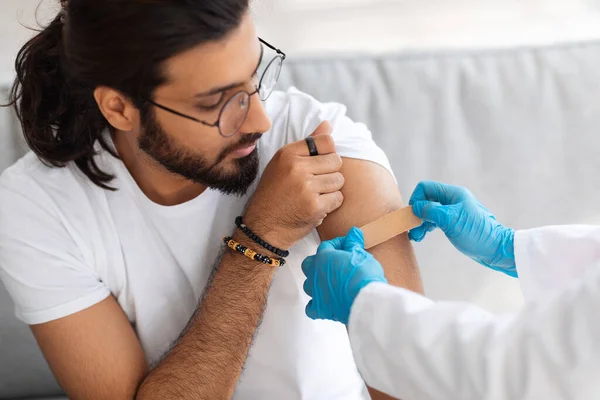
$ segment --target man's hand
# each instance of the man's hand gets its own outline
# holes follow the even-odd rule
[[[303,140],[286,146],[279,150],[268,165],[252,198],[245,214],[245,223],[267,242],[279,248],[287,249],[304,237],[320,224],[327,215],[340,207],[343,201],[341,190],[344,184],[344,178],[340,171],[342,164],[341,157],[336,154],[334,142],[330,135],[332,128],[328,122],[323,122],[312,135],[319,152],[319,156],[309,156],[307,143]]]

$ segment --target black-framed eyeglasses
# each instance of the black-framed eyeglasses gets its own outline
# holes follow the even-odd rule
[[[240,90],[230,97],[220,110],[219,117],[215,123],[210,123],[174,110],[150,99],[146,100],[151,104],[163,110],[179,116],[202,124],[206,126],[218,128],[220,134],[224,137],[230,137],[240,130],[248,115],[252,96],[258,93],[261,100],[266,101],[274,91],[280,75],[283,63],[286,57],[284,52],[259,38],[259,40],[262,44],[275,51],[277,54],[267,65],[260,79],[253,92],[249,92],[245,90]]]

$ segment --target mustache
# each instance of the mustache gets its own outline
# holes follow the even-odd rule
[[[262,133],[255,133],[251,134],[247,134],[242,137],[240,141],[227,147],[222,153],[226,155],[241,149],[245,148],[261,139],[263,135]]]
[[[246,134],[236,143],[229,146],[223,150],[214,165],[216,165],[223,161],[229,154],[238,150],[245,148],[261,139],[263,135],[262,133],[255,133],[251,134]]]

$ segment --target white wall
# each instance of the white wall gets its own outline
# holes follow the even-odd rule
[[[292,55],[331,51],[345,52],[356,51],[372,51],[376,52],[415,49],[525,45],[542,43],[600,38],[600,0],[252,0],[260,34]],[[57,12],[59,0],[0,0],[0,83],[12,80],[14,57],[19,48],[32,33],[19,23],[36,27],[36,8],[41,3],[38,15],[40,21],[45,22]]]
[[[600,0],[325,0],[255,0],[255,11],[262,35],[291,53],[310,53],[326,51],[365,51],[376,52],[413,49],[463,48],[544,44],[554,42],[576,41],[600,37]]]
[[[36,21],[36,11],[39,22],[46,23],[50,15],[55,15],[58,9],[58,0],[0,0],[0,84],[5,83],[12,79],[14,75],[14,70],[13,65],[16,54],[22,45],[34,32],[26,28],[27,26],[36,28],[40,26]]]

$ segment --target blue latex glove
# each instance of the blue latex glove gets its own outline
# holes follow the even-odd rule
[[[327,319],[348,324],[349,315],[354,300],[362,288],[373,282],[382,282],[387,283],[382,266],[373,256],[364,249],[364,239],[362,231],[354,227],[346,236],[323,242],[319,247],[316,255],[306,258],[302,264],[302,270],[307,278],[304,283],[304,291],[312,298],[306,307],[306,315],[313,319]]]
[[[501,225],[491,213],[465,188],[428,181],[419,183],[410,200],[414,214],[425,221],[421,226],[414,229],[409,232],[410,239],[417,242],[423,240],[427,233],[437,228],[441,229],[450,241],[458,250],[472,259],[485,266],[504,273],[513,277],[517,277],[514,253],[514,230]]]

